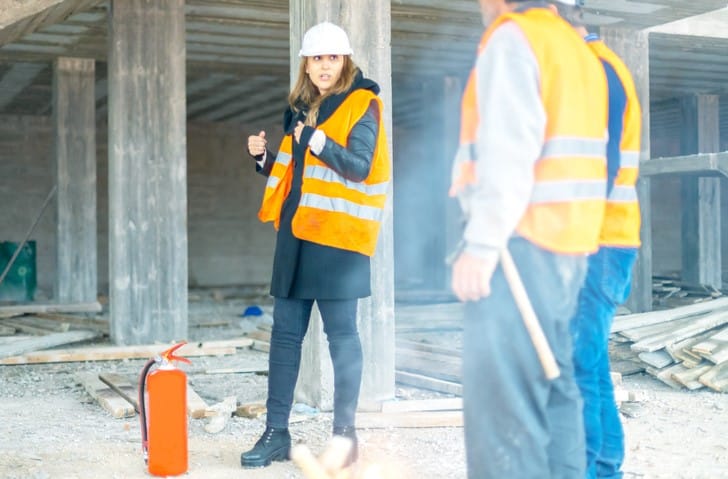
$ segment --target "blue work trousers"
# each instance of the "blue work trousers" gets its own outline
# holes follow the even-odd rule
[[[623,476],[621,469],[624,458],[624,434],[614,396],[614,390],[610,375],[608,344],[611,326],[617,306],[624,302],[629,295],[632,270],[638,251],[633,248],[602,247],[599,251],[589,257],[586,280],[579,296],[578,309],[570,325],[573,338],[575,375],[584,403],[583,413],[587,451],[587,478],[619,479]]]
[[[267,426],[277,428],[287,428],[301,360],[301,346],[309,324],[310,316],[314,300],[281,298],[276,297],[274,304],[274,323],[272,328],[269,361],[267,412]],[[322,319],[324,331],[327,337],[334,375],[334,428],[354,426],[362,375],[362,350],[356,322],[358,299],[347,300],[316,300]]]
[[[583,479],[585,470],[585,451],[580,394],[573,376],[572,351],[569,323],[575,312],[577,298],[586,272],[586,256],[559,255],[541,249],[521,237],[510,240],[509,248],[536,314],[560,369],[560,377],[548,381],[500,266],[496,270],[492,278],[490,296],[480,301],[467,303],[464,327],[463,378],[465,437],[468,474],[469,479]]]

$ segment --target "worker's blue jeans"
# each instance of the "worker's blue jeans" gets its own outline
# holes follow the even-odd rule
[[[574,356],[575,376],[584,401],[584,420],[587,450],[587,478],[622,478],[620,469],[624,459],[624,435],[614,396],[613,386],[610,375],[608,343],[611,326],[617,306],[624,302],[629,295],[632,271],[638,250],[632,248],[620,248],[604,247],[589,257],[587,276],[579,297],[578,310],[571,323],[571,329],[574,340]]]
[[[301,360],[301,346],[309,324],[310,316],[314,300],[281,298],[276,297],[274,303],[274,322],[272,330],[269,358],[267,413],[267,426],[277,428],[287,428]],[[335,428],[354,426],[362,373],[362,350],[356,322],[358,299],[348,300],[317,300],[318,306],[327,338],[334,371],[334,415],[333,424]]]
[[[535,311],[561,372],[557,380],[547,380],[532,342],[500,267],[496,269],[492,279],[490,296],[480,301],[466,304],[463,347],[463,389],[466,450],[469,479],[583,479],[585,471],[584,432],[581,411],[581,398],[573,376],[571,337],[569,333],[569,321],[573,316],[586,269],[586,256],[557,255],[539,248],[521,237],[510,240],[509,247]]]

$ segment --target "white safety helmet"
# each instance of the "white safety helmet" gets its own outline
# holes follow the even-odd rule
[[[582,7],[584,4],[584,0],[555,0],[556,2],[571,6]]]
[[[347,34],[341,27],[329,22],[323,22],[312,27],[305,33],[300,51],[298,56],[307,57],[327,54],[346,55],[352,55],[353,53]]]

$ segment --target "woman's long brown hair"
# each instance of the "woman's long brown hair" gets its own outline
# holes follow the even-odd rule
[[[299,112],[302,106],[308,106],[308,111],[305,122],[307,126],[316,127],[320,105],[326,97],[348,91],[351,87],[354,81],[358,68],[349,55],[345,55],[343,58],[344,63],[342,69],[341,74],[336,84],[324,95],[320,95],[318,88],[314,85],[306,72],[307,57],[303,57],[300,64],[297,80],[289,95],[288,100],[289,104],[294,112]]]

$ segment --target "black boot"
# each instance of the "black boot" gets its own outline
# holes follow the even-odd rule
[[[241,454],[241,464],[243,468],[248,468],[265,467],[270,465],[272,461],[284,461],[289,459],[289,455],[291,444],[291,438],[288,429],[267,427],[262,436],[251,450]]]
[[[343,465],[344,468],[349,466],[353,464],[358,458],[358,439],[356,434],[356,430],[354,426],[346,426],[342,427],[333,427],[333,436],[339,436],[346,437],[352,441],[352,447]]]

